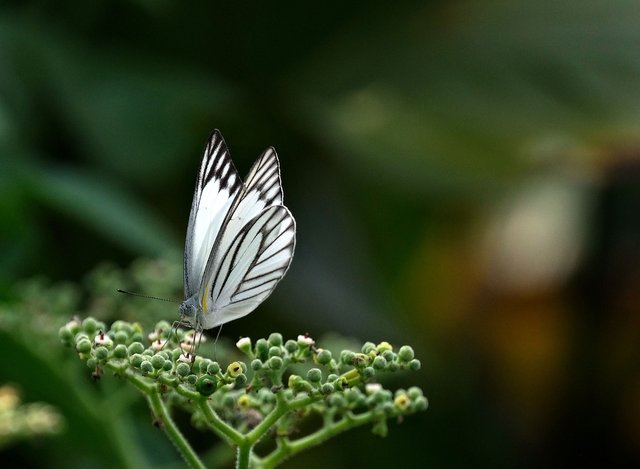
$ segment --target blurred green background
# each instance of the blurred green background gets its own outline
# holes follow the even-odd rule
[[[4,2],[0,8],[0,292],[6,305],[21,295],[15,281],[37,275],[56,281],[80,282],[102,260],[124,267],[140,256],[179,261],[201,150],[212,128],[220,128],[242,175],[266,146],[273,145],[280,155],[286,203],[298,221],[298,248],[290,271],[273,296],[252,315],[225,326],[222,336],[311,333],[316,338],[331,331],[354,339],[413,344],[424,365],[420,373],[397,377],[391,386],[421,385],[430,401],[430,410],[390,426],[390,437],[378,442],[364,427],[286,463],[285,467],[571,467],[592,463],[622,467],[640,463],[640,17],[640,3],[631,0],[352,2],[274,2],[62,1]],[[67,425],[60,435],[29,439],[4,447],[0,457],[20,467],[118,467],[126,463],[110,448],[127,446],[138,466],[170,467],[178,460],[168,442],[149,425],[149,413],[134,392],[122,399],[137,411],[104,416],[98,406],[122,393],[122,384],[108,378],[95,385],[65,349],[38,337],[55,330],[76,311],[31,319],[51,305],[8,308],[0,328],[0,384],[14,383],[25,402],[43,401],[59,409]],[[147,292],[165,297],[182,291],[178,274],[172,290]],[[44,368],[44,355],[65,364],[65,370]],[[178,312],[171,306],[143,306],[161,309],[169,321]]]

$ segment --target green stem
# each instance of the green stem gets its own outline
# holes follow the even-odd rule
[[[245,436],[243,435],[225,422],[213,411],[207,400],[203,399],[199,399],[197,403],[204,415],[208,426],[217,434],[228,443],[239,445],[245,441]]]
[[[282,438],[277,441],[277,448],[261,460],[261,465],[264,469],[273,468],[284,460],[293,455],[302,451],[318,445],[337,434],[352,428],[374,421],[378,416],[371,411],[358,415],[348,414],[340,420],[332,424],[326,426],[306,436],[293,441],[286,438]]]
[[[205,469],[204,465],[182,434],[171,418],[157,390],[147,395],[148,402],[157,418],[162,422],[162,426],[165,432],[174,445],[178,450],[184,459],[191,467],[199,469]]]
[[[247,469],[250,467],[250,463],[252,446],[249,442],[245,442],[237,446],[237,454],[236,469]]]

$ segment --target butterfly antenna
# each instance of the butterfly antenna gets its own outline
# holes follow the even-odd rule
[[[171,299],[167,299],[159,297],[141,294],[120,289],[117,289],[117,292],[130,295],[133,296],[150,299],[157,300],[174,303],[179,304],[181,304],[181,301]]]

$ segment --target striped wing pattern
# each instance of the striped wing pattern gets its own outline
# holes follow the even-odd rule
[[[228,149],[221,135],[218,130],[214,130],[211,135],[205,148],[204,155],[197,179],[190,215],[185,246],[184,265],[184,277],[185,297],[188,298],[197,292],[201,285],[207,260],[226,217],[227,213],[242,188],[242,182],[230,157]]]
[[[252,167],[243,184],[230,158],[229,151],[220,133],[215,129],[207,143],[197,182],[190,216],[185,249],[184,268],[185,295],[187,299],[195,296],[200,309],[196,323],[208,329],[248,314],[268,297],[289,268],[295,247],[295,221],[288,209],[284,206],[278,157],[273,147],[265,150]]]
[[[278,205],[267,208],[245,225],[235,237],[229,248],[225,252],[212,279],[209,301],[213,308],[204,318],[204,328],[210,328],[243,316],[251,312],[270,295],[289,268],[295,247],[295,221],[286,206]]]
[[[253,165],[237,198],[228,209],[218,244],[211,254],[206,266],[203,281],[208,284],[214,273],[215,267],[219,264],[221,256],[228,250],[235,237],[240,230],[267,207],[278,205],[282,205],[283,199],[279,162],[274,148],[268,148]]]

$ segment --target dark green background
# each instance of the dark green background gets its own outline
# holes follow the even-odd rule
[[[525,467],[580,466],[593,461],[630,466],[640,460],[640,189],[640,3],[625,0],[356,2],[58,1],[4,2],[0,9],[0,289],[10,299],[15,280],[38,274],[57,280],[78,280],[101,260],[125,266],[138,256],[166,256],[182,249],[195,176],[205,141],[212,128],[220,128],[242,175],[265,147],[275,145],[281,160],[285,200],[298,222],[298,247],[291,270],[274,295],[256,312],[225,327],[223,336],[260,336],[277,329],[289,337],[306,331],[317,337],[330,331],[359,339],[413,344],[423,364],[421,372],[400,377],[393,386],[421,385],[430,401],[429,411],[390,426],[390,437],[380,442],[365,429],[354,431],[287,463],[287,467]],[[8,456],[33,466],[62,467],[60,444],[73,454],[90,441],[101,447],[93,426],[9,449]],[[144,461],[175,460],[169,444],[155,434],[135,440]],[[77,467],[110,467],[119,463],[109,453],[66,459]],[[48,400],[27,378],[20,384],[25,399]],[[28,366],[28,355],[10,357],[16,367]],[[135,422],[147,436],[145,416]],[[18,372],[0,381],[17,380]]]

